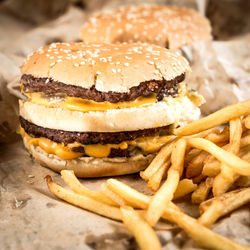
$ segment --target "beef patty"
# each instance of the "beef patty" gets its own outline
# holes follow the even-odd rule
[[[111,91],[107,92],[100,92],[93,86],[89,89],[78,86],[75,86],[62,83],[49,78],[37,78],[30,75],[24,74],[21,78],[22,83],[24,92],[30,93],[33,92],[42,92],[50,94],[57,93],[64,93],[70,96],[91,100],[98,102],[108,101],[109,102],[114,103],[134,100],[140,96],[148,96],[153,93],[157,94],[157,99],[161,101],[164,96],[175,96],[178,92],[179,87],[179,83],[185,79],[185,74],[182,74],[171,80],[154,80],[143,82],[137,86],[130,88],[129,92],[125,93],[115,92]]]
[[[155,128],[146,129],[134,131],[110,132],[75,132],[46,128],[36,125],[26,120],[20,116],[19,118],[21,126],[25,131],[27,133],[36,137],[42,137],[47,138],[55,142],[62,143],[66,145],[70,143],[78,142],[84,145],[95,144],[118,144],[124,141],[129,141],[134,140],[139,137],[152,136],[159,134],[164,135],[170,134],[171,125]]]

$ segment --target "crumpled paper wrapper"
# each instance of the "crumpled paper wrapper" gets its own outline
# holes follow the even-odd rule
[[[111,220],[73,206],[63,201],[58,199],[48,191],[44,177],[49,174],[58,183],[65,186],[60,176],[56,173],[35,163],[23,147],[21,141],[15,143],[6,145],[0,147],[0,188],[1,192],[0,215],[0,243],[1,249],[93,249],[97,250],[122,249],[138,249],[134,239],[122,223]],[[250,214],[249,207],[243,207],[215,224],[212,229],[222,235],[244,244],[250,245]],[[167,222],[165,223],[161,222],[156,225],[156,230],[162,245],[163,249],[180,250],[178,249],[191,250],[196,250],[201,249],[189,238],[185,235],[179,227]],[[149,194],[144,181],[137,174],[118,177],[115,177],[119,180],[144,193]],[[82,183],[93,190],[98,190],[101,184],[105,182],[106,178],[88,179],[82,180]],[[177,203],[184,211],[193,216],[197,216],[197,206],[183,202]]]
[[[40,47],[53,42],[61,42],[78,41],[81,27],[89,13],[96,10],[97,5],[84,0],[88,13],[72,6],[57,19],[41,24],[46,12],[36,18],[31,15],[26,18],[34,18],[29,22],[21,22],[5,10],[0,16],[0,23],[4,23],[8,30],[0,28],[0,36],[4,39],[0,39],[0,197],[0,232],[0,249],[102,249],[138,249],[135,240],[122,224],[72,206],[58,199],[48,191],[44,178],[47,174],[51,175],[55,181],[63,185],[63,182],[58,174],[34,162],[24,148],[20,139],[15,133],[18,122],[17,116],[18,112],[17,99],[22,97],[20,93],[19,84],[20,74],[19,67],[27,56]],[[225,105],[249,98],[250,66],[249,56],[250,50],[250,34],[227,41],[210,41],[195,44],[182,48],[180,52],[189,60],[193,72],[187,76],[187,82],[189,86],[198,90],[206,98],[207,102],[202,108],[203,114],[207,114]],[[243,207],[215,224],[212,229],[221,234],[244,244],[250,245],[250,214],[249,207]],[[157,233],[164,249],[200,249],[177,225],[159,222],[156,227]],[[145,193],[149,193],[143,180],[137,174],[116,178]],[[184,211],[197,218],[197,206],[183,201],[177,203]],[[107,178],[82,180],[87,187],[97,190]],[[206,1],[197,1],[187,0],[183,2],[186,6],[193,7],[204,13]],[[98,4],[100,8],[117,7],[117,2],[111,1],[104,1]],[[62,7],[68,4],[63,0]],[[171,4],[177,1],[166,1]]]

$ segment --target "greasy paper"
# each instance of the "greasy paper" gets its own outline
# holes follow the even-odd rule
[[[19,87],[20,72],[19,67],[28,55],[40,47],[53,42],[61,41],[66,42],[79,40],[79,32],[89,13],[98,9],[116,7],[123,1],[87,1],[85,10],[74,7],[70,7],[64,14],[53,20],[47,22],[39,23],[47,17],[45,12],[41,15],[27,15],[28,22],[21,22],[8,12],[4,11],[0,15],[0,140],[0,249],[126,249],[138,249],[135,240],[122,224],[72,206],[58,199],[49,192],[44,179],[47,174],[51,175],[55,181],[64,186],[64,184],[58,173],[54,172],[35,163],[24,148],[20,139],[15,132],[18,122],[18,113],[17,98],[22,98]],[[225,41],[208,41],[183,47],[180,51],[190,62],[192,69],[192,74],[187,74],[187,82],[190,87],[198,90],[206,98],[207,103],[202,106],[203,114],[207,114],[228,104],[242,100],[249,99],[250,69],[250,33]],[[250,246],[250,214],[249,207],[243,207],[215,224],[212,229],[221,234]],[[156,227],[157,233],[164,249],[201,249],[176,225],[160,222]],[[149,193],[144,181],[136,174],[116,178],[145,193]],[[206,1],[185,0],[181,3],[205,13]],[[89,188],[97,190],[107,178],[80,180]],[[191,215],[197,217],[197,206],[181,201],[177,204],[186,212]],[[17,6],[13,6],[11,14],[18,10]],[[167,1],[171,3],[180,3],[180,1]],[[2,22],[8,30],[1,28]],[[61,5],[65,8],[65,0]]]

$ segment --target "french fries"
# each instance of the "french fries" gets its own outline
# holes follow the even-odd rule
[[[138,243],[138,244],[142,250],[151,250],[152,248],[156,250],[160,250],[161,249],[161,245],[159,240],[155,232],[154,231],[144,219],[131,207],[121,207],[122,216],[122,220],[129,230],[135,237],[135,238]]]
[[[101,194],[101,193],[90,190],[82,185],[79,181],[74,174],[74,171],[70,170],[62,170],[61,173],[61,175],[65,183],[76,193],[83,195],[88,196],[88,197],[104,203],[110,205],[118,205],[115,203],[105,195]]]
[[[247,129],[250,129],[250,115],[248,115],[245,119],[244,124]]]
[[[169,144],[167,144],[163,147],[150,164],[143,172],[140,172],[140,176],[145,180],[149,180],[150,177],[160,168],[162,164],[166,163],[170,156],[172,152],[174,145],[174,141]]]
[[[250,202],[250,188],[243,188],[245,189],[240,189],[232,191],[228,193],[223,194],[220,196],[215,197],[200,204],[199,211],[201,215],[199,219],[198,220],[201,224],[207,227],[209,227],[219,218],[231,212],[241,206]]]
[[[236,179],[239,175],[236,173],[230,168],[225,164],[221,164],[221,170],[220,174],[215,177],[213,185],[213,192],[214,196],[217,196],[226,192],[231,185]],[[238,117],[238,119],[232,120],[230,122],[230,144],[229,151],[233,153],[234,154],[238,154],[240,149],[240,141],[242,133],[242,128],[241,121]]]
[[[192,203],[198,204],[202,202],[206,199],[208,195],[210,190],[211,190],[213,183],[213,178],[209,177],[205,180],[206,181],[201,182],[197,188],[192,194]]]
[[[188,140],[188,143],[192,146],[196,148],[204,150],[210,153],[223,163],[230,167],[231,168],[237,173],[242,175],[249,176],[250,174],[250,163],[247,162],[241,159],[235,155],[229,152],[228,152],[217,146],[213,143],[207,140],[200,138],[193,138]]]
[[[168,171],[168,174],[167,179],[157,192],[153,197],[148,208],[147,214],[146,217],[150,225],[155,225],[163,213],[165,208],[168,204],[173,198],[174,192],[176,191],[180,177],[182,174],[184,162],[184,158],[186,147],[186,141],[183,139],[179,139],[176,143],[172,153],[171,160],[172,165]]]
[[[157,171],[149,178],[147,186],[150,190],[155,191],[157,191],[160,185],[162,179],[170,165],[170,160],[166,161],[168,162],[163,163]]]
[[[240,102],[228,106],[218,111],[199,120],[191,123],[186,126],[176,129],[175,134],[180,137],[181,136],[185,136],[195,134],[200,132],[220,125],[226,123],[231,120],[235,119],[242,116],[249,115],[250,113],[250,100],[242,102]]]
[[[50,176],[46,176],[46,179],[48,187],[51,193],[55,195],[59,198],[69,203],[87,210],[98,214],[115,220],[122,220],[122,218],[121,213],[119,208],[108,205],[88,197],[83,195],[77,194],[71,191],[65,189],[59,185],[52,181],[52,179]]]
[[[164,211],[162,218],[166,219],[177,224],[192,238],[201,246],[210,249],[226,250],[247,249],[246,246],[240,244],[230,240],[217,234],[205,227],[199,223],[194,219],[180,211],[180,209],[172,203],[170,202]],[[114,179],[110,179],[106,182],[108,182],[110,188],[124,199],[132,200],[138,204],[142,208],[147,207],[150,201],[150,197],[147,196],[139,192],[123,183],[120,182]]]
[[[174,199],[178,199],[185,196],[186,195],[192,192],[197,189],[197,184],[194,184],[192,180],[190,179],[182,179],[178,184],[177,188],[174,194]]]
[[[101,185],[100,191],[93,191],[85,187],[76,177],[73,171],[67,170],[61,171],[62,178],[72,191],[67,190],[52,181],[51,176],[46,177],[49,190],[59,198],[84,209],[115,220],[122,220],[129,230],[133,234],[141,249],[162,249],[156,234],[152,228],[160,218],[176,223],[180,227],[201,246],[210,249],[249,249],[249,248],[217,234],[208,228],[221,217],[250,202],[250,101],[245,101],[227,107],[175,131],[177,136],[163,147],[150,164],[140,175],[147,183],[148,188],[156,192],[153,196],[146,195],[115,179],[109,179]],[[199,204],[199,212],[200,216],[197,220],[185,214],[173,203],[173,199],[179,199],[187,195],[191,194],[192,203]],[[225,125],[223,129],[214,127],[229,121],[229,126]],[[161,182],[166,176],[167,178],[160,187]],[[141,209],[136,211],[135,207]],[[234,191],[227,192],[230,189]]]
[[[204,160],[210,155],[206,152],[204,151],[200,151],[202,152],[191,160],[193,161],[190,161],[186,168],[186,177],[189,178],[197,176],[201,174],[202,172]]]

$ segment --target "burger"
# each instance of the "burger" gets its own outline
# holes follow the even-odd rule
[[[117,42],[143,42],[157,45],[175,50],[195,42],[211,39],[211,29],[209,20],[195,11],[190,9],[171,6],[157,5],[140,5],[138,6],[130,6],[111,11],[102,12],[94,15],[86,22],[81,32],[81,39],[85,42],[93,43],[98,42],[116,43]]]
[[[21,89],[26,99],[20,101],[20,130],[25,146],[33,157],[41,164],[57,171],[64,169],[73,170],[78,177],[94,177],[118,175],[133,173],[144,169],[163,145],[171,139],[174,127],[183,125],[199,118],[200,112],[198,107],[201,103],[202,99],[196,92],[186,89],[184,81],[186,72],[190,70],[188,63],[184,58],[167,49],[158,46],[145,44],[95,44],[73,43],[54,43],[33,53],[22,66]]]

